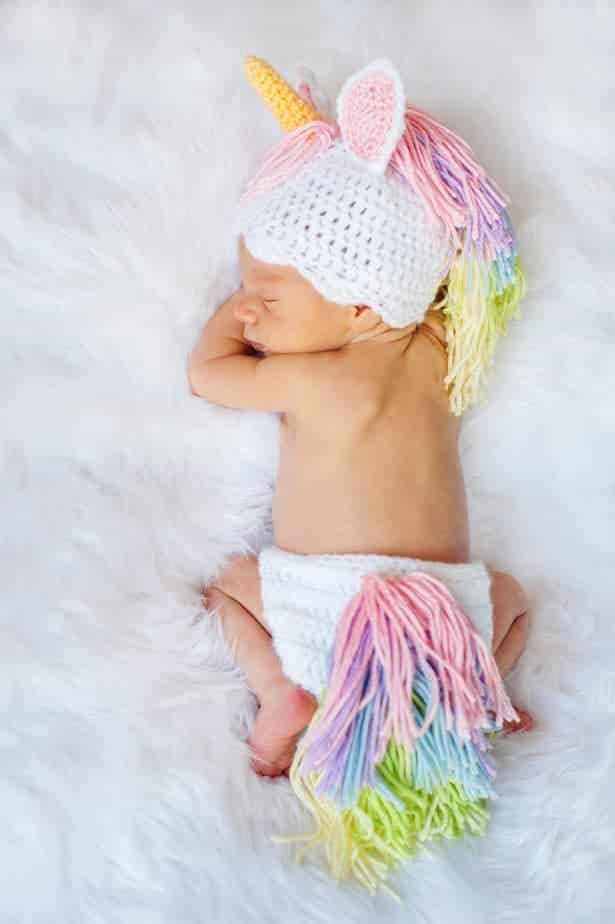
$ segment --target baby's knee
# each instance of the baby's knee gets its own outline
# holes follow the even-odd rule
[[[529,613],[526,611],[517,616],[513,621],[510,627],[508,634],[513,636],[522,651],[525,647],[527,642],[529,631]]]
[[[520,583],[510,573],[493,571],[490,590],[491,594],[493,629],[492,648],[495,653],[506,638],[507,640],[511,631],[510,642],[523,648],[527,639],[529,624],[529,601]]]
[[[238,601],[250,610],[257,605],[257,599],[259,584],[258,559],[254,556],[237,556],[232,558],[222,572],[212,581],[210,588],[216,588],[228,596]]]
[[[509,614],[510,622],[523,614],[527,617],[529,606],[529,600],[520,582],[509,573],[492,570],[490,592],[494,611],[505,612]]]
[[[209,610],[224,609],[225,602],[228,598],[224,591],[220,590],[216,585],[211,584],[203,588],[202,593],[202,604]]]

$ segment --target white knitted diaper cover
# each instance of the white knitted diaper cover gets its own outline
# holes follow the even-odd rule
[[[389,577],[400,577],[419,570],[443,582],[491,650],[493,633],[490,588],[491,577],[484,563],[478,560],[466,563],[447,563],[377,554],[304,554],[292,553],[271,545],[262,549],[259,555],[259,568],[264,621],[268,626],[285,674],[293,681],[320,697],[328,681],[328,662],[337,624],[347,603],[361,588],[361,577],[370,573],[385,574]]]

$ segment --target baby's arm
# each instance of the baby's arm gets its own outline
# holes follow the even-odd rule
[[[235,408],[244,408],[275,411],[279,412],[293,410],[302,393],[308,359],[307,354],[277,354],[265,357],[257,357],[242,336],[243,323],[235,318],[234,312],[239,291],[222,304],[206,324],[190,355],[188,366],[188,377],[192,393],[215,403]]]

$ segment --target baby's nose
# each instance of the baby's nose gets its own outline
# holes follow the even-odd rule
[[[253,323],[257,320],[258,314],[257,310],[251,303],[240,301],[235,308],[235,315],[236,319],[244,323]]]

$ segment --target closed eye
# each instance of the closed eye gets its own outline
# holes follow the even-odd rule
[[[273,317],[278,317],[278,313],[281,309],[272,309],[271,305],[279,302],[279,299],[264,299],[263,301],[266,307],[267,312]]]

